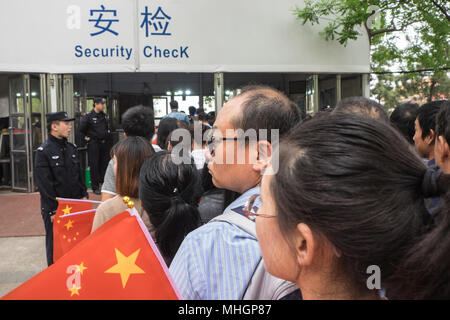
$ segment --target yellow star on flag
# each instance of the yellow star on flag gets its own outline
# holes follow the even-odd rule
[[[83,275],[83,271],[87,269],[87,267],[85,267],[83,262],[82,261],[80,265],[77,265],[78,269],[78,270],[81,274],[82,275]]]
[[[67,204],[66,207],[66,208],[62,210],[64,214],[62,215],[70,214],[70,212],[72,208],[73,207],[69,207]]]
[[[140,249],[137,250],[133,253],[127,257],[120,252],[116,247],[115,250],[116,258],[118,263],[104,272],[107,273],[119,273],[121,277],[123,288],[125,288],[127,282],[131,274],[146,274],[143,270],[134,263],[139,255]]]
[[[79,296],[79,294],[78,290],[82,289],[80,288],[82,287],[76,287],[74,283],[73,286],[71,289],[67,289],[71,292],[71,297],[75,294]]]
[[[75,221],[69,220],[69,222],[64,225],[67,229],[67,231],[71,228],[73,228],[73,222]]]

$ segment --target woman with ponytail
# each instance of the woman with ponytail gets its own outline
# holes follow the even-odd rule
[[[202,194],[201,180],[200,175],[194,163],[188,164],[176,164],[172,159],[171,153],[167,151],[161,151],[156,154],[147,160],[143,165],[140,172],[139,185],[139,197],[143,207],[148,215],[150,221],[154,228],[152,235],[159,249],[167,264],[169,266],[185,236],[200,225],[200,217],[198,209],[198,202]]]
[[[316,116],[296,128],[280,145],[278,172],[274,175],[265,175],[262,180],[261,195],[261,206],[257,212],[252,211],[253,204],[248,204],[245,214],[256,216],[256,229],[266,269],[273,275],[296,283],[301,290],[304,299],[379,299],[382,291],[388,299],[450,299],[450,225],[449,198],[450,176],[435,168],[428,168],[400,134],[386,122],[345,114],[326,114]],[[437,215],[429,215],[423,200],[431,196],[440,196],[446,198],[446,205]]]

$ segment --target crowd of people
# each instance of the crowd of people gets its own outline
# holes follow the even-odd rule
[[[156,144],[151,143],[156,130],[152,108],[137,105],[121,115],[125,137],[112,148],[102,187],[102,204],[97,208],[92,231],[127,208],[122,199],[125,195],[131,198],[167,264],[175,283],[183,299],[450,299],[450,101],[432,101],[420,106],[411,103],[400,106],[389,116],[380,104],[363,96],[342,99],[335,107],[312,116],[302,116],[297,105],[281,92],[271,87],[254,85],[243,88],[241,93],[224,104],[213,122],[206,113],[192,109],[189,115],[177,111],[177,103],[171,103],[172,112],[158,123]],[[173,154],[181,140],[176,132],[180,130],[189,133],[190,140],[182,151],[189,154],[190,161],[177,162]],[[374,266],[380,270],[380,286],[368,287],[368,268]],[[256,131],[255,140],[240,133]],[[261,133],[276,130],[277,136]],[[80,190],[79,198],[85,195],[85,190]]]

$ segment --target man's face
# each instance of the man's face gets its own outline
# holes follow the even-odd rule
[[[413,138],[415,145],[416,149],[420,156],[424,158],[428,158],[430,154],[430,150],[434,147],[430,145],[430,139],[428,135],[424,140],[422,137],[422,129],[419,122],[417,118],[416,117],[415,124],[415,134]]]
[[[94,107],[97,111],[97,112],[101,112],[104,111],[105,107],[105,104],[103,103],[96,103]]]
[[[249,151],[249,144],[244,142],[230,139],[238,136],[231,122],[231,120],[241,113],[241,105],[244,100],[240,95],[227,102],[219,112],[213,127],[213,136],[215,140],[214,144],[207,146],[215,148],[211,151],[207,147],[206,155],[209,172],[211,173],[214,185],[219,188],[223,188],[241,193],[257,185],[261,179],[260,173],[253,168],[254,156]],[[231,140],[222,140],[222,138],[226,138]]]
[[[55,136],[59,138],[68,138],[70,135],[72,127],[72,123],[69,121],[60,121],[52,124],[52,130]]]

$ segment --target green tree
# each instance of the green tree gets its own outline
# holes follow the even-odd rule
[[[350,40],[356,40],[365,31],[368,37],[371,55],[371,68],[373,72],[389,72],[393,66],[403,72],[409,72],[401,76],[389,76],[385,74],[378,74],[376,78],[380,82],[375,85],[372,91],[377,98],[390,105],[397,103],[401,96],[410,93],[414,90],[418,90],[428,101],[442,93],[448,94],[448,77],[447,72],[450,68],[449,56],[450,30],[450,2],[443,0],[369,0],[365,1],[355,0],[306,0],[303,8],[296,7],[294,13],[302,23],[323,24],[325,28],[319,33],[328,41],[337,41],[345,47]],[[403,36],[406,44],[399,46],[399,40]],[[425,75],[421,72],[409,73],[417,70],[431,71]],[[407,84],[408,76],[411,81]]]
[[[372,67],[376,69],[388,63],[400,63],[405,70],[416,70],[418,67],[437,71],[449,67],[450,17],[450,5],[448,1],[442,0],[369,0],[365,1],[355,0],[305,0],[305,8],[297,7],[294,11],[300,21],[304,24],[308,23],[315,24],[327,22],[321,34],[327,40],[336,40],[343,45],[347,45],[349,40],[356,40],[361,34],[360,30],[362,26],[368,36],[372,52]],[[402,49],[397,46],[395,40],[402,33],[407,33],[408,46]],[[370,17],[377,17],[376,24]],[[374,8],[379,8],[375,12]]]

